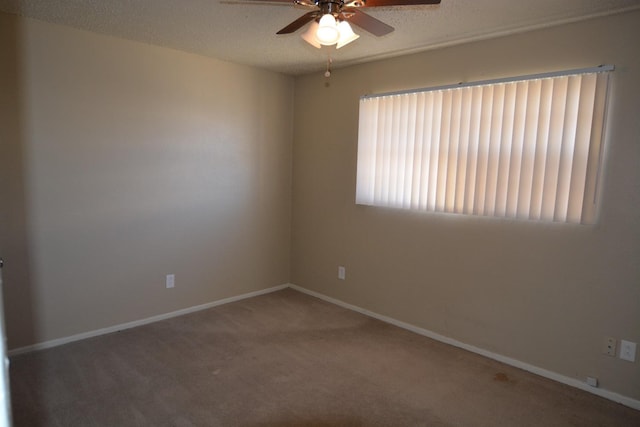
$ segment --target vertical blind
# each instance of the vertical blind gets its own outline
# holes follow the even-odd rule
[[[404,93],[360,98],[356,203],[430,211],[577,223],[591,223],[595,221],[595,202],[597,178],[600,160],[609,69],[603,72],[579,72],[551,77],[527,78],[512,81],[433,89]]]

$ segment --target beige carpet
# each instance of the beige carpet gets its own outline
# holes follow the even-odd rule
[[[467,352],[440,343],[291,290],[283,291],[120,332],[13,358],[11,372],[15,426],[111,426],[539,426],[640,426],[640,412]]]

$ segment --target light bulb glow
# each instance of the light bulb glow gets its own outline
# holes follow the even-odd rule
[[[317,31],[316,32],[316,39],[320,44],[325,45],[333,45],[337,43],[340,37],[340,34],[337,27],[336,21],[333,15],[329,14],[324,14],[319,22]]]

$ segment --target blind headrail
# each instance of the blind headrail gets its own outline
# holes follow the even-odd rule
[[[444,85],[433,87],[413,89],[375,94],[363,95],[359,99],[366,99],[398,95],[444,90],[476,86],[505,83],[548,78],[580,74],[615,71],[615,65],[599,65],[601,66],[586,68],[569,70],[526,75],[513,77],[494,79],[472,82],[462,82],[454,84]]]

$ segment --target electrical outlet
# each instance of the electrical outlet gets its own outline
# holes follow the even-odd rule
[[[615,338],[611,337],[605,337],[603,350],[603,354],[613,357],[615,357],[616,353],[616,346],[617,342]]]
[[[597,378],[593,377],[587,377],[586,382],[589,386],[594,387],[598,387],[598,382]]]
[[[632,362],[635,362],[636,348],[636,343],[624,340],[621,340],[620,351],[619,355],[620,359]]]
[[[175,275],[173,274],[169,274],[167,275],[166,276],[166,288],[174,288],[175,286]]]
[[[344,266],[338,266],[338,279],[341,280],[345,280],[346,278],[346,270]]]

